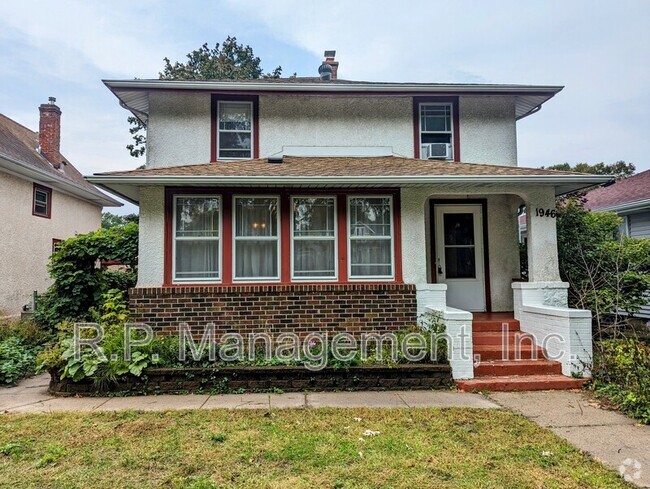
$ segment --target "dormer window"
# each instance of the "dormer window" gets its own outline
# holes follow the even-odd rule
[[[219,160],[253,159],[254,124],[253,123],[253,103],[248,101],[218,101],[218,121],[217,152]]]

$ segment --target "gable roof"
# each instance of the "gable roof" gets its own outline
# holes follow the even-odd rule
[[[0,113],[0,167],[10,172],[15,173],[35,179],[42,183],[55,187],[62,185],[62,189],[85,199],[104,206],[121,206],[121,204],[103,193],[85,179],[81,173],[65,158],[60,170],[55,169],[49,161],[37,151],[39,146],[38,133],[33,131]]]
[[[554,185],[558,194],[604,183],[611,177],[598,175],[542,169],[415,159],[393,156],[367,157],[308,157],[284,156],[281,163],[273,163],[266,159],[212,163],[101,173],[88,178],[93,182],[132,200],[137,200],[137,187],[147,185],[294,186],[327,187],[370,187],[374,186],[393,187],[438,184],[488,184],[501,183]]]
[[[148,79],[122,80],[102,80],[120,101],[121,105],[129,110],[142,121],[146,122],[149,114],[149,92],[162,90],[173,91],[198,91],[217,92],[222,91],[257,94],[264,93],[282,93],[368,95],[390,94],[415,96],[440,95],[509,95],[515,97],[515,117],[520,119],[537,111],[547,101],[564,88],[561,86],[550,86],[503,84],[426,83],[367,82],[338,79],[325,81],[315,77],[295,77],[291,78],[238,80],[170,80]]]
[[[650,209],[650,169],[638,174],[625,178],[619,180],[608,186],[592,190],[586,196],[586,200],[585,207],[591,210],[631,210],[636,207],[646,207]]]

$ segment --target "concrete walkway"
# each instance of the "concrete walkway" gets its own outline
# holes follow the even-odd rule
[[[598,403],[580,392],[570,391],[539,391],[535,392],[494,392],[488,396],[503,407],[520,413],[541,426],[551,430],[579,449],[620,473],[629,481],[641,487],[650,487],[650,426],[637,424],[634,420],[617,412],[600,408]]]
[[[163,411],[179,409],[215,409],[219,408],[240,409],[264,409],[338,407],[368,407],[391,408],[426,407],[453,407],[498,408],[497,404],[481,395],[447,391],[430,391],[338,392],[269,394],[263,393],[204,395],[159,395],[155,396],[58,398],[46,393],[50,377],[46,374],[23,381],[18,387],[0,388],[0,413],[47,413],[65,411],[115,411],[129,409],[147,411]]]

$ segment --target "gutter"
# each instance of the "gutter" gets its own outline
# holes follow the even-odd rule
[[[601,211],[624,212],[635,211],[639,210],[650,209],[650,198],[645,198],[647,199],[643,199],[631,202],[599,208],[590,209],[593,211],[599,212]]]
[[[100,192],[94,193],[81,187],[70,181],[60,176],[33,167],[11,157],[3,153],[0,153],[0,167],[5,169],[9,173],[19,176],[27,177],[46,182],[64,193],[80,198],[94,204],[109,207],[121,207],[123,204]],[[3,165],[2,160],[9,162],[11,165]],[[17,167],[22,171],[16,171]]]

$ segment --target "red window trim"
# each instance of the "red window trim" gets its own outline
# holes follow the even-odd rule
[[[211,158],[211,162],[215,162],[219,161],[218,156],[218,103],[221,101],[241,101],[252,102],[253,112],[253,159],[259,159],[259,96],[255,95],[244,95],[224,94],[220,93],[211,95]]]
[[[459,123],[460,116],[459,111],[459,96],[417,96],[413,98],[413,117],[414,139],[414,158],[420,159],[420,104],[425,103],[450,103],[452,107],[453,139],[453,144],[454,162],[461,162],[460,144]]]
[[[301,285],[315,284],[376,283],[389,284],[402,283],[401,211],[400,192],[395,189],[359,189],[355,190],[329,189],[320,190],[257,188],[252,189],[201,187],[165,187],[164,259],[164,287],[187,287],[191,286],[216,287],[237,285],[246,286],[286,285],[290,284]],[[222,196],[222,261],[221,282],[216,284],[193,283],[173,283],[172,271],[173,229],[173,196],[185,194],[218,194]],[[262,194],[280,195],[280,258],[281,262],[280,281],[258,282],[260,283],[233,281],[232,258],[232,197],[237,194]],[[291,195],[324,195],[335,196],[337,200],[338,250],[338,280],[308,281],[291,281],[291,224],[290,199]],[[392,195],[393,203],[394,249],[394,268],[395,276],[393,280],[379,281],[347,280],[347,196],[376,194]]]
[[[48,219],[51,219],[52,207],[52,189],[48,187],[35,183],[33,185],[32,214],[32,215]],[[47,210],[45,214],[37,213],[35,209],[36,199],[36,190],[44,191],[47,195]]]

